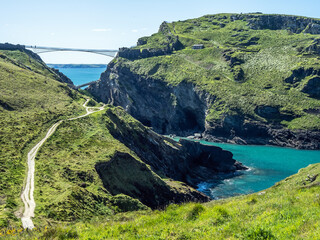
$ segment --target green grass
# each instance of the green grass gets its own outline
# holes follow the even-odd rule
[[[85,100],[80,95],[63,84],[55,80],[43,63],[37,61],[26,54],[18,51],[1,51],[0,66],[0,82],[1,86],[0,105],[0,143],[1,147],[0,152],[0,163],[1,167],[0,182],[0,226],[10,225],[11,221],[17,221],[17,217],[21,209],[21,202],[19,198],[26,171],[26,165],[27,153],[33,146],[38,141],[43,137],[50,125],[61,119],[80,114],[85,111],[81,105]],[[28,61],[29,69],[24,66]]]
[[[43,224],[43,219],[70,221],[89,218],[93,215],[109,215],[114,213],[115,208],[111,206],[110,199],[112,198],[111,194],[106,191],[100,178],[95,169],[95,165],[99,162],[104,162],[109,160],[117,151],[130,153],[130,150],[111,136],[105,126],[108,119],[102,111],[88,116],[84,118],[65,122],[58,128],[56,132],[44,145],[39,152],[37,159],[37,173],[35,179],[36,184],[35,195],[37,206],[36,215],[39,216],[36,221],[38,225]],[[78,201],[81,195],[87,196],[90,199]]]
[[[8,51],[1,53],[6,55],[0,58],[0,82],[2,86],[0,100],[0,141],[1,145],[0,160],[1,171],[0,180],[0,228],[21,226],[20,219],[23,212],[23,206],[20,197],[26,172],[27,154],[35,144],[42,139],[51,125],[61,120],[65,120],[42,146],[36,156],[35,186],[36,216],[33,221],[39,227],[49,224],[78,221],[89,219],[95,216],[110,216],[120,212],[149,209],[138,200],[141,187],[154,192],[157,187],[168,192],[185,194],[186,187],[182,184],[166,178],[162,179],[130,149],[119,141],[115,139],[114,135],[132,136],[136,148],[148,150],[144,144],[145,138],[157,138],[157,142],[163,140],[128,114],[121,108],[106,105],[104,110],[89,115],[83,118],[71,120],[67,119],[86,113],[82,105],[88,97],[88,93],[82,90],[78,92],[71,89],[47,75],[47,70],[44,64],[19,51]],[[106,164],[111,160],[117,163],[108,168],[101,167],[100,174],[98,170],[98,164]],[[86,105],[98,108],[102,105],[91,99]],[[34,63],[30,69],[21,64],[27,62]],[[123,158],[115,158],[117,153],[126,154]],[[161,193],[155,192],[155,197],[161,197]],[[163,147],[168,145],[164,142],[158,142]]]
[[[100,217],[70,225],[58,225],[29,232],[24,232],[15,236],[11,234],[4,234],[10,239],[23,239],[47,237],[54,239],[62,239],[70,234],[77,239],[284,239],[320,239],[320,222],[318,217],[320,213],[320,180],[318,176],[320,171],[320,164],[315,164],[301,170],[296,174],[278,183],[269,189],[249,195],[214,201],[205,204],[191,203],[179,205],[171,205],[162,211],[147,211],[123,213],[105,218]]]
[[[164,81],[171,85],[177,85],[183,81],[193,82],[199,89],[206,91],[217,98],[215,102],[210,106],[206,121],[219,121],[228,115],[240,114],[249,119],[272,123],[276,121],[291,129],[299,129],[320,130],[318,117],[306,112],[306,110],[320,108],[320,99],[312,98],[307,94],[300,91],[309,79],[304,79],[296,84],[287,84],[284,80],[289,77],[294,69],[305,68],[320,69],[319,58],[316,54],[307,54],[302,50],[311,45],[314,39],[320,36],[302,33],[294,34],[286,30],[252,30],[245,20],[230,21],[232,14],[217,14],[189,20],[167,23],[167,27],[171,31],[161,31],[149,37],[145,37],[146,44],[138,48],[163,48],[165,40],[170,44],[169,38],[166,40],[166,36],[177,36],[184,46],[183,50],[177,51],[171,55],[155,57],[130,61],[123,59],[119,59],[116,64],[128,68],[133,72],[147,78],[151,77],[157,80]],[[293,118],[289,122],[282,119],[266,119],[256,114],[255,109],[259,106],[270,106],[278,108],[282,114],[288,114]],[[236,63],[230,64],[223,56],[225,52],[232,57],[238,59]],[[198,43],[204,44],[205,49],[192,51],[191,46]],[[242,79],[237,78],[242,74]],[[308,120],[303,123],[303,118]]]

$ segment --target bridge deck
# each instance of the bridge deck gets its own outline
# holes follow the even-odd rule
[[[60,51],[69,51],[86,52],[98,54],[107,56],[114,57],[115,55],[119,50],[109,49],[88,49],[70,48],[65,48],[51,47],[37,46],[25,45],[24,47],[34,52],[39,54],[44,53]]]
[[[92,81],[84,84],[78,85],[77,84],[76,89],[78,89],[82,87],[90,85],[96,83],[98,80],[94,81]]]

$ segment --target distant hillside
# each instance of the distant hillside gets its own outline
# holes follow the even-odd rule
[[[106,68],[107,66],[107,64],[47,64],[49,67],[54,68]]]
[[[149,37],[143,37],[138,40],[137,47],[120,49],[118,56],[109,65],[100,82],[90,87],[90,92],[100,99],[123,107],[136,118],[159,133],[164,134],[174,134],[185,136],[202,131],[207,139],[244,144],[267,144],[312,149],[320,149],[320,20],[305,17],[281,15],[257,14],[225,14],[207,15],[199,18],[161,24],[158,32]],[[193,45],[198,45],[198,49],[193,49]]]

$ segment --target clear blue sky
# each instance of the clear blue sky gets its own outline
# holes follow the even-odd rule
[[[158,30],[159,25],[165,20],[170,21],[183,20],[202,16],[206,14],[225,13],[239,13],[256,12],[289,14],[320,18],[320,0],[269,0],[265,1],[259,0],[165,0],[158,1],[154,0],[85,0],[7,0],[1,2],[0,27],[0,42],[8,42],[16,44],[34,45],[41,46],[107,49],[117,49],[124,46],[129,47],[136,44],[138,37],[150,35]],[[106,63],[112,59],[94,54],[61,52],[44,54],[40,56],[48,63]]]

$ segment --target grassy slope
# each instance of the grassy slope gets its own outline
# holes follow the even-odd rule
[[[120,108],[106,106],[105,110],[95,113],[83,118],[70,121],[64,121],[40,149],[36,158],[35,189],[34,195],[37,206],[34,221],[37,227],[56,222],[66,221],[85,220],[97,215],[110,216],[117,212],[148,208],[139,201],[121,193],[113,196],[105,189],[102,181],[95,168],[97,163],[106,163],[118,152],[130,154],[133,158],[117,173],[129,179],[125,187],[121,182],[115,183],[116,188],[121,189],[132,188],[131,191],[137,191],[131,183],[127,173],[127,168],[131,169],[138,182],[144,180],[143,186],[153,188],[153,183],[176,192],[181,186],[178,182],[172,182],[167,179],[163,180],[139,159],[136,154],[112,136],[107,128],[112,128],[113,132],[130,130],[134,133],[147,133],[146,128]],[[86,97],[52,78],[51,72],[41,63],[18,51],[2,51],[0,57],[0,81],[1,85],[0,106],[0,141],[1,145],[0,154],[0,228],[20,226],[19,216],[24,212],[20,196],[26,171],[27,153],[38,141],[42,139],[51,125],[61,119],[65,119],[83,114],[85,110],[82,106]],[[112,122],[108,114],[116,115],[119,122]],[[98,104],[92,100],[87,105],[94,106]],[[104,180],[109,180],[107,175]],[[180,192],[185,189],[181,187]]]
[[[26,155],[33,145],[43,137],[47,129],[58,119],[65,118],[68,116],[79,114],[84,111],[80,104],[84,101],[77,93],[69,89],[66,85],[54,80],[52,74],[42,64],[31,58],[27,54],[17,51],[0,51],[0,83],[1,87],[0,102],[0,143],[1,147],[0,152],[0,163],[1,167],[0,182],[0,225],[6,225],[12,220],[17,220],[13,213],[13,209],[17,210],[21,204],[19,197],[25,176],[26,166]]]
[[[310,45],[320,35],[303,34],[293,34],[285,30],[251,30],[245,20],[230,21],[231,14],[206,15],[200,18],[183,21],[168,23],[170,33],[159,32],[148,38],[143,38],[148,42],[144,45],[138,46],[138,48],[162,48],[166,46],[166,35],[177,35],[185,48],[170,55],[130,61],[119,59],[119,64],[124,64],[136,73],[164,81],[174,85],[184,81],[194,82],[198,87],[207,91],[218,98],[210,108],[207,120],[212,121],[221,119],[226,113],[231,114],[240,113],[251,118],[265,122],[269,121],[255,113],[256,106],[272,106],[279,107],[282,114],[291,115],[294,119],[287,121],[279,119],[284,126],[293,129],[320,129],[320,121],[317,115],[307,113],[303,110],[320,108],[320,100],[308,97],[308,94],[300,92],[308,78],[295,85],[285,83],[284,79],[290,76],[292,70],[303,67],[307,68],[312,67],[316,70],[320,68],[319,56],[311,54],[303,54],[298,51]],[[229,55],[240,61],[232,66],[224,59],[223,55],[227,50]],[[192,51],[191,46],[197,43],[205,44],[205,49]],[[258,38],[256,44],[245,46],[253,38]],[[238,74],[243,70],[244,78],[239,81]]]
[[[117,151],[130,153],[134,155],[130,150],[121,143],[112,137],[105,126],[111,121],[105,115],[105,110],[91,115],[85,118],[77,120],[65,122],[61,125],[53,137],[48,140],[39,152],[37,169],[41,174],[37,175],[35,180],[38,187],[35,192],[35,197],[37,201],[36,215],[39,216],[36,220],[37,225],[43,225],[47,219],[70,221],[90,218],[94,215],[111,215],[117,212],[117,207],[113,206],[111,202],[115,199],[111,195],[105,188],[95,169],[96,163],[109,161]],[[140,208],[145,208],[141,204]]]
[[[319,179],[320,164],[315,164],[303,169],[298,173],[278,183],[274,186],[262,192],[249,195],[236,197],[212,202],[203,205],[195,203],[180,205],[170,205],[165,211],[146,211],[131,213],[125,213],[112,216],[107,219],[95,218],[85,223],[78,223],[74,225],[50,227],[46,229],[40,229],[32,233],[25,232],[16,236],[5,234],[9,239],[18,239],[44,237],[51,239],[67,239],[72,237],[82,239],[285,239],[320,239],[320,223],[318,217],[320,213],[320,199],[319,195],[320,177]]]

